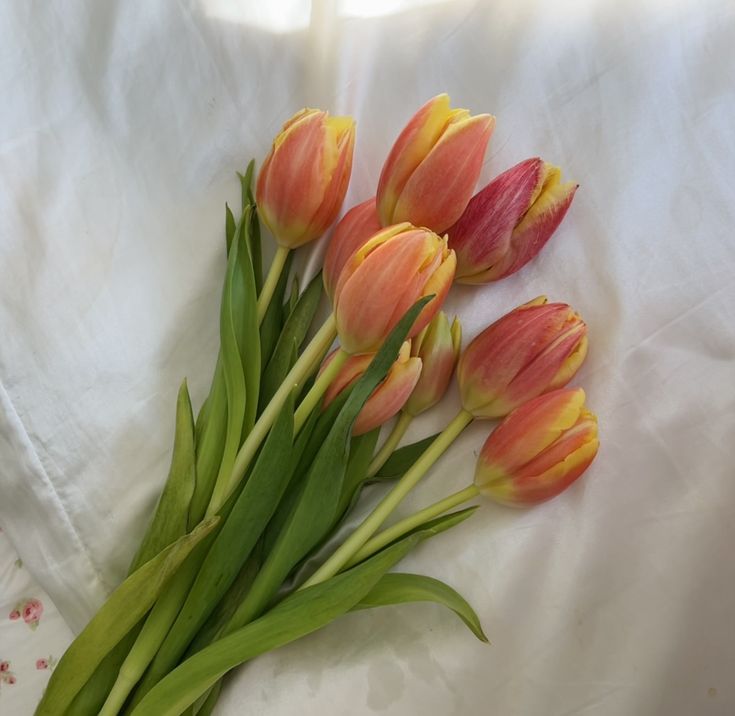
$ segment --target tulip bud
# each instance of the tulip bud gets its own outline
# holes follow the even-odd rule
[[[481,170],[485,149],[494,128],[495,118],[487,114],[472,116],[464,109],[451,109],[449,95],[441,94],[427,102],[414,116],[398,137],[382,169],[377,192],[378,212],[383,226],[405,221],[441,232],[458,220],[470,199]]]
[[[421,359],[410,355],[410,342],[406,342],[402,345],[398,358],[391,367],[383,382],[375,389],[361,410],[353,427],[353,435],[357,436],[368,432],[388,421],[402,409],[419,379],[421,371]],[[367,369],[374,358],[374,353],[348,357],[324,395],[323,409],[327,407],[337,395],[357,381]],[[320,372],[324,370],[334,357],[336,350],[326,358]]]
[[[515,409],[489,436],[480,453],[474,478],[475,484],[482,493],[503,504],[514,506],[529,506],[549,499],[560,493],[575,481],[593,461],[599,447],[597,417],[584,406],[585,394],[582,388],[559,390],[541,396]]]
[[[429,409],[439,402],[446,392],[460,352],[461,342],[461,324],[456,317],[451,326],[445,313],[440,311],[434,318],[412,342],[411,354],[420,358],[422,362],[421,375],[404,409],[410,416],[415,416]]]
[[[471,342],[460,357],[458,365],[458,378],[463,408],[477,418],[500,418],[525,402],[544,393],[564,386],[578,370],[587,353],[587,326],[568,304],[560,303],[547,303],[546,297],[540,297],[513,310],[488,327]]]
[[[424,296],[436,296],[422,310],[409,333],[409,338],[420,332],[431,320],[441,306],[452,284],[455,267],[455,258],[446,241],[427,229],[420,229],[405,223],[386,228],[376,234],[351,256],[341,272],[334,294],[334,315],[342,349],[351,354],[376,352],[387,336],[411,306]]]
[[[345,195],[351,172],[355,133],[354,120],[350,117],[330,117],[328,113],[313,109],[303,109],[284,124],[260,170],[256,188],[256,198],[260,215],[280,246],[292,249],[307,243],[321,236],[337,217]]]
[[[366,243],[366,241],[382,228],[377,213],[374,197],[349,210],[336,225],[325,256],[323,267],[323,278],[327,295],[332,298],[338,279],[343,267],[353,254]]]
[[[472,198],[459,221],[448,230],[450,246],[457,252],[457,281],[461,283],[478,284],[499,280],[517,271],[537,255],[562,221],[572,201],[578,185],[574,182],[560,183],[561,170],[536,157],[520,163],[498,176]]]

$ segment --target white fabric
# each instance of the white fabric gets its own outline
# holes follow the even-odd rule
[[[234,172],[264,153],[282,121],[305,104],[357,116],[357,152],[348,203],[373,193],[384,155],[408,116],[431,95],[448,90],[455,104],[498,116],[482,179],[538,153],[582,184],[561,230],[534,263],[500,285],[454,290],[448,308],[461,314],[467,339],[511,307],[542,293],[571,302],[590,323],[591,355],[578,377],[600,419],[602,451],[586,478],[557,500],[526,513],[486,505],[472,521],[418,549],[403,568],[443,577],[473,603],[493,644],[479,645],[452,614],[428,605],[352,614],[322,632],[256,661],[232,680],[219,709],[222,714],[427,714],[731,716],[735,711],[735,565],[733,561],[735,473],[735,241],[733,234],[735,11],[729,0],[531,2],[341,0],[273,3],[192,0],[177,2],[45,2],[0,4],[0,167],[3,189],[0,199],[0,523],[72,629],[78,631],[125,571],[167,469],[177,383],[187,375],[197,405],[205,392],[217,347],[217,311],[223,264],[222,204],[239,202]],[[404,512],[468,483],[488,425],[473,425],[405,506]],[[440,410],[414,424],[409,439],[439,428],[457,405],[453,395]],[[28,693],[28,714],[39,693]]]

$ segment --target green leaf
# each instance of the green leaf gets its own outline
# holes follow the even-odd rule
[[[384,575],[372,589],[352,610],[360,610],[412,602],[427,601],[443,605],[454,611],[479,640],[487,643],[488,639],[484,633],[477,615],[467,601],[455,590],[439,580],[421,575],[402,573],[392,573]]]
[[[190,507],[189,518],[189,526],[192,527],[199,523],[204,516],[209,503],[222,459],[227,421],[227,398],[221,350],[217,362],[209,395],[206,402],[206,415],[200,416],[196,438],[196,484]]]
[[[195,487],[195,453],[193,416],[186,380],[180,386],[177,398],[175,436],[171,463],[168,477],[162,492],[152,520],[143,539],[133,563],[131,571],[152,558],[187,532],[189,508]]]
[[[372,459],[380,432],[380,427],[363,435],[353,438],[350,450],[350,456],[338,509],[338,519],[340,519],[349,508],[354,503],[365,480],[369,465]]]
[[[227,203],[226,205],[225,234],[227,255],[229,253],[232,242],[236,232],[236,222],[233,214]]]
[[[177,618],[159,649],[152,670],[162,676],[175,667],[187,647],[239,573],[274,512],[288,484],[292,472],[293,426],[293,396],[285,404],[269,434],[246,483],[210,548]]]
[[[263,374],[260,401],[260,410],[264,409],[280,386],[285,378],[291,366],[292,354],[294,345],[299,349],[302,345],[320,302],[322,291],[321,275],[319,274],[310,283],[299,299],[286,321],[270,360]]]
[[[289,252],[274,293],[273,299],[270,301],[260,327],[261,361],[261,374],[265,371],[270,360],[283,327],[285,320],[283,303],[294,252]]]
[[[284,307],[284,317],[288,318],[294,310],[299,298],[300,292],[300,284],[298,276],[295,275],[291,286],[291,290],[288,302]]]
[[[420,538],[414,535],[376,555],[357,567],[312,587],[296,592],[259,619],[207,647],[184,662],[150,691],[133,712],[133,716],[177,716],[194,702],[232,668],[261,654],[284,645],[321,628],[348,611],[371,591],[384,573],[405,556]]]
[[[36,716],[62,715],[105,656],[140,620],[150,608],[164,588],[167,582],[195,546],[214,528],[219,519],[215,517],[203,523],[190,533],[182,537],[139,568],[117,588],[66,651],[53,673],[43,698],[36,710]]]
[[[336,521],[346,468],[349,457],[349,444],[353,424],[363,406],[377,385],[382,381],[397,357],[400,348],[423,305],[431,298],[426,297],[415,304],[398,323],[361,377],[354,385],[308,472],[296,504],[286,520],[250,592],[233,619],[230,629],[248,622],[262,612],[292,568],[322,540]]]
[[[399,478],[409,470],[420,456],[424,453],[427,447],[434,441],[438,434],[433,435],[398,449],[390,457],[371,480],[392,479]]]
[[[249,247],[252,260],[256,292],[259,294],[263,284],[263,271],[262,256],[261,233],[259,219],[257,211],[253,210],[251,216],[251,223],[249,235]],[[240,175],[241,183],[242,207],[243,213],[247,206],[255,207],[255,201],[252,189],[252,184],[255,168],[255,161],[251,160],[248,165],[246,172],[244,176]]]

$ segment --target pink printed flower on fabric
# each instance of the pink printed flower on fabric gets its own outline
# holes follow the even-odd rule
[[[585,407],[585,392],[580,388],[553,391],[528,402],[511,412],[486,440],[479,457],[474,480],[481,493],[500,503],[513,506],[530,506],[555,497],[582,475],[596,456],[599,446],[597,417]]]
[[[9,671],[10,666],[10,662],[6,661],[0,661],[0,672],[5,672]]]
[[[43,613],[43,606],[40,600],[36,599],[31,599],[26,601],[22,609],[22,616],[25,623],[35,629],[37,626]]]
[[[326,252],[323,267],[323,277],[325,289],[328,296],[332,298],[341,272],[348,260],[374,235],[382,229],[377,213],[374,197],[350,209],[336,225]]]
[[[9,613],[9,619],[14,621],[20,619],[21,615],[20,611],[16,608]]]
[[[351,173],[355,134],[355,123],[351,117],[330,117],[327,112],[308,108],[300,111],[284,124],[260,170],[256,186],[256,199],[260,216],[271,231],[280,246],[293,249],[319,238],[335,220],[343,202]]]
[[[488,327],[469,344],[460,357],[457,372],[463,408],[476,418],[499,418],[538,395],[565,386],[578,370],[587,354],[587,327],[583,320],[567,303],[548,303],[546,297],[542,296],[513,310]]]
[[[410,355],[410,343],[406,342],[402,345],[398,358],[390,368],[386,377],[371,394],[358,416],[353,427],[353,435],[357,436],[368,432],[388,421],[401,410],[414,389],[421,373],[422,364],[421,359]],[[367,369],[374,358],[374,354],[362,354],[348,357],[335,378],[330,385],[324,397],[323,408],[327,407],[341,392],[355,383]],[[324,370],[337,352],[330,354],[325,360],[320,370]]]
[[[35,665],[37,670],[44,670],[48,669],[49,665],[49,663],[47,659],[41,659],[37,660]]]
[[[561,183],[561,170],[537,158],[532,158],[524,161],[502,173],[472,198],[458,222],[448,229],[450,247],[457,252],[457,268],[456,279],[459,283],[482,284],[501,279],[517,271],[537,255],[558,227],[570,206],[579,185],[574,182]]]
[[[380,176],[377,192],[377,208],[381,223],[385,226],[406,221],[418,226],[424,226],[441,233],[458,220],[468,204],[480,173],[486,148],[495,125],[495,118],[487,113],[473,116],[465,109],[452,109],[448,94],[440,94],[427,102],[412,118],[398,137],[387,158]]]
[[[342,349],[349,354],[373,353],[378,350],[390,332],[404,315],[420,298],[431,295],[435,296],[422,310],[408,334],[409,338],[419,333],[439,310],[452,284],[456,262],[453,252],[448,249],[446,239],[442,239],[432,231],[403,223],[386,228],[376,234],[354,253],[341,271],[333,299],[335,320]]]

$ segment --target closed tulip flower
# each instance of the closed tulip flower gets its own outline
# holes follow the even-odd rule
[[[472,198],[459,221],[448,230],[450,246],[457,252],[457,281],[461,283],[478,284],[499,280],[517,271],[537,255],[562,221],[572,201],[578,185],[574,182],[561,183],[561,170],[537,158],[531,158],[520,163],[498,176]]]
[[[471,197],[481,169],[485,151],[496,120],[489,114],[471,116],[467,109],[451,109],[449,95],[441,94],[426,103],[414,116],[398,137],[382,169],[377,192],[377,208],[383,226],[405,221],[442,233],[459,219]]]
[[[273,234],[279,246],[292,250],[321,236],[337,217],[346,193],[351,171],[355,134],[355,123],[351,117],[330,117],[327,112],[313,109],[304,109],[295,115],[283,126],[259,172],[256,189],[256,198],[260,215]]]
[[[440,308],[453,281],[455,266],[454,253],[448,249],[446,241],[431,231],[405,223],[386,228],[375,235],[353,254],[342,270],[334,294],[334,315],[342,349],[349,354],[371,353],[376,351],[407,310],[422,297],[430,295],[436,296],[423,309],[409,333],[409,338],[419,333],[431,320]]]
[[[491,434],[483,446],[477,464],[474,481],[480,492],[500,503],[515,506],[530,506],[556,496],[574,482],[589,467],[599,448],[597,417],[585,407],[585,393],[581,388],[558,390],[541,396],[513,410]]]
[[[328,296],[332,297],[342,269],[354,253],[365,244],[367,240],[380,230],[381,226],[377,213],[374,197],[350,209],[340,220],[335,227],[324,259],[323,270],[324,285]]]
[[[412,342],[411,353],[421,359],[422,363],[421,375],[404,409],[410,416],[415,416],[431,408],[441,400],[449,385],[459,355],[461,344],[461,325],[456,317],[451,326],[445,313],[440,311],[431,322]]]
[[[572,378],[585,358],[587,350],[586,324],[570,306],[564,303],[547,303],[546,297],[540,297],[513,310],[488,327],[471,342],[460,357],[458,368],[458,380],[464,410],[476,418],[500,418],[525,402],[546,392],[562,387]]]
[[[414,389],[421,372],[421,359],[410,355],[410,342],[405,342],[400,350],[399,357],[390,369],[385,379],[371,394],[358,416],[353,427],[353,435],[360,435],[369,432],[387,421],[401,410]],[[350,356],[344,364],[324,395],[323,407],[327,407],[336,396],[356,382],[367,369],[375,354],[363,354],[356,356]],[[323,371],[335,356],[333,352],[325,361],[322,367]]]

